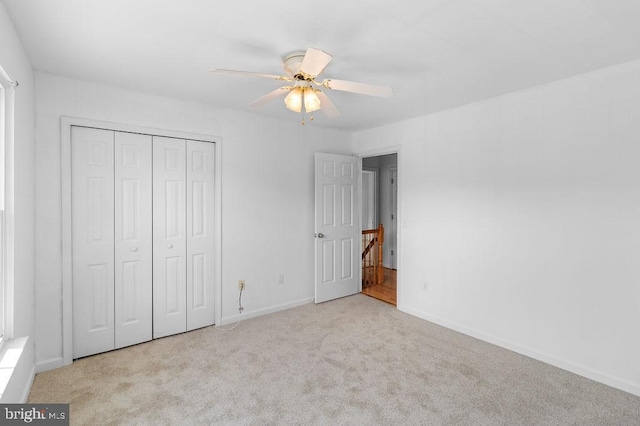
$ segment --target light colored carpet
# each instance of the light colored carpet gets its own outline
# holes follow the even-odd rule
[[[30,403],[70,402],[72,424],[94,425],[101,424],[314,424],[527,425],[640,425],[640,398],[399,312],[392,306],[361,294],[319,305],[312,304],[242,322],[231,332],[210,327],[79,360],[72,365],[37,375],[29,399]]]

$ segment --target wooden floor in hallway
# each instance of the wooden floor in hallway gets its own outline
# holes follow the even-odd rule
[[[369,296],[383,301],[396,306],[397,304],[397,270],[384,268],[384,282],[381,284],[377,284],[367,287],[363,287],[362,293]]]

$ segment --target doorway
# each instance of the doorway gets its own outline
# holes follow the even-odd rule
[[[363,235],[382,225],[383,233],[381,248],[381,262],[382,270],[379,278],[372,283],[363,281],[362,293],[396,306],[397,302],[398,239],[397,234],[398,153],[388,154],[362,158],[362,223]]]

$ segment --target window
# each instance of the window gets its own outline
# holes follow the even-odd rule
[[[6,195],[12,195],[12,181],[11,177],[14,127],[13,129],[14,105],[14,90],[17,84],[12,81],[0,65],[0,341],[12,337],[13,311],[13,280],[11,262],[11,257],[13,244],[12,219],[12,199]]]
[[[5,301],[4,288],[4,273],[5,269],[4,264],[4,180],[4,162],[2,157],[4,157],[5,121],[6,121],[5,90],[4,86],[0,84],[0,342],[4,339],[5,309],[4,305]]]
[[[0,84],[0,342],[4,339],[5,311],[5,298],[4,273],[5,269],[4,260],[4,212],[4,155],[6,120],[6,98],[4,84]]]

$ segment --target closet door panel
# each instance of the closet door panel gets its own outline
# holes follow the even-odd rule
[[[211,143],[187,140],[186,144],[187,170],[187,210],[186,214],[187,220],[187,329],[190,330],[210,325],[214,323],[214,307],[213,303],[214,283],[214,236],[213,232],[214,206],[214,181],[215,145]]]
[[[186,331],[186,201],[185,197],[186,179],[185,140],[161,137],[153,137],[153,337],[157,338]]]
[[[72,127],[71,132],[72,176],[72,251],[73,265],[72,269],[73,293],[73,334],[74,358],[77,358],[114,349],[114,131],[76,127]]]
[[[115,347],[119,348],[150,340],[152,336],[152,221],[152,139],[149,135],[115,132]]]

